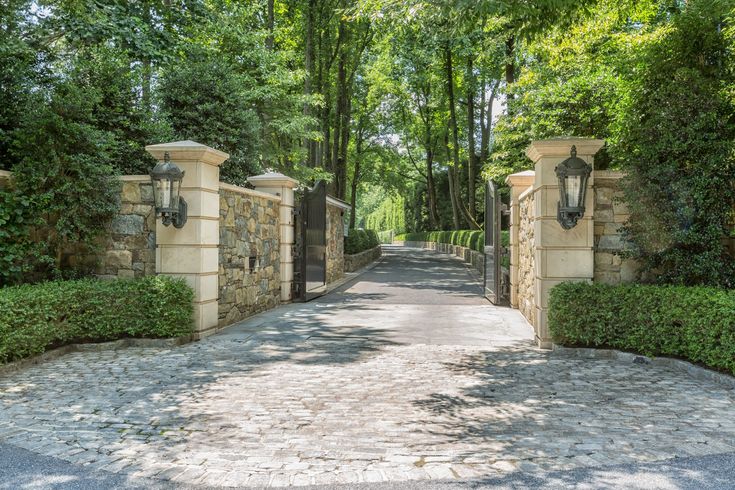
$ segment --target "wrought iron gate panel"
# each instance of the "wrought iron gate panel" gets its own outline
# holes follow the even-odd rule
[[[485,236],[484,253],[485,257],[484,278],[484,291],[486,298],[494,304],[507,304],[509,299],[509,276],[508,265],[503,263],[507,261],[507,249],[503,246],[501,233],[505,208],[503,204],[499,190],[493,182],[489,181],[487,185],[485,199]]]
[[[326,232],[327,209],[326,198],[326,185],[325,181],[318,181],[314,188],[305,190],[301,202],[298,215],[299,224],[298,228],[299,236],[297,240],[299,249],[295,258],[298,262],[294,264],[297,269],[294,280],[295,284],[294,299],[308,301],[322,295],[326,292],[326,251],[327,247]]]

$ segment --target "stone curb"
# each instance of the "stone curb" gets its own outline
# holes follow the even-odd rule
[[[689,362],[677,359],[662,357],[650,358],[642,355],[610,349],[580,348],[574,348],[564,347],[553,343],[553,348],[552,355],[565,358],[576,357],[586,359],[609,359],[631,363],[650,364],[655,366],[668,368],[685,373],[695,379],[703,381],[707,381],[722,385],[727,388],[735,390],[735,377],[695,365]]]
[[[354,272],[358,271],[376,260],[382,256],[382,244],[372,248],[355,254],[345,254],[345,272]],[[353,262],[361,263],[366,256],[369,260],[364,265],[353,270],[348,270],[347,264],[350,263],[351,266]]]
[[[71,344],[60,347],[29,358],[23,359],[6,364],[0,366],[0,376],[5,375],[22,370],[28,367],[56,359],[64,355],[75,352],[98,352],[128,348],[132,347],[145,348],[169,348],[179,346],[194,341],[193,335],[181,337],[161,339],[129,338],[106,342],[81,344]]]

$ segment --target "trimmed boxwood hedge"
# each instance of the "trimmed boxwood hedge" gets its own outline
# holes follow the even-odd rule
[[[436,242],[462,246],[482,253],[484,246],[484,231],[474,230],[459,230],[457,231],[436,231],[409,233],[398,235],[394,240],[401,241]],[[503,246],[508,246],[509,242],[509,235],[507,231],[501,232],[501,241]]]
[[[635,284],[615,286],[572,282],[559,284],[550,292],[549,315],[549,326],[554,342],[560,345],[611,348],[653,356],[678,357],[716,369],[735,374],[735,290],[700,287],[639,285]]]
[[[344,253],[351,255],[356,254],[376,247],[381,244],[378,235],[374,230],[350,229],[344,243]]]
[[[193,291],[183,280],[162,276],[151,276],[140,279],[104,281],[91,279],[49,282],[39,284],[0,288],[0,364],[42,353],[51,348],[73,343],[106,341],[132,337],[160,338],[181,337],[193,332]]]

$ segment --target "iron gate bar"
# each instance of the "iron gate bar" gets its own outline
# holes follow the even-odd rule
[[[508,274],[503,270],[502,263],[507,252],[503,246],[501,231],[502,227],[503,205],[498,188],[492,181],[488,181],[486,190],[485,203],[485,232],[484,255],[485,264],[484,271],[484,293],[486,298],[494,304],[499,305],[508,303]]]

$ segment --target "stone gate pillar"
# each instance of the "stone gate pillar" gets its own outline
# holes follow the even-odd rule
[[[534,180],[534,171],[525,171],[509,175],[504,182],[509,185],[511,193],[510,200],[510,235],[509,239],[510,253],[510,303],[512,307],[518,308],[519,256],[520,207],[519,204],[519,198],[522,194],[533,186]]]
[[[281,299],[284,303],[292,300],[292,287],[294,274],[293,247],[295,241],[294,220],[294,208],[295,204],[294,189],[298,184],[297,180],[279,173],[269,173],[258,176],[249,177],[247,181],[260,191],[281,196],[279,213],[280,225],[280,265]]]
[[[163,161],[165,153],[169,153],[171,161],[185,171],[180,194],[188,203],[188,219],[183,228],[177,229],[173,226],[164,226],[160,218],[156,221],[156,273],[183,278],[194,290],[194,321],[195,337],[200,338],[214,333],[218,325],[218,305],[219,287],[218,283],[219,237],[219,167],[230,155],[192,141],[180,141],[171,143],[146,146],[146,150],[158,160]]]
[[[571,146],[576,146],[577,156],[592,165],[594,156],[604,144],[602,140],[587,138],[559,138],[547,140],[534,141],[527,150],[526,154],[535,163],[535,174],[533,186],[535,195],[534,248],[535,274],[535,321],[533,322],[537,341],[541,348],[551,348],[551,340],[548,328],[548,304],[549,292],[552,287],[564,281],[592,281],[594,274],[594,190],[594,171],[588,180],[584,216],[575,227],[565,231],[557,221],[557,204],[559,200],[559,188],[555,169],[558,164],[570,157]]]

